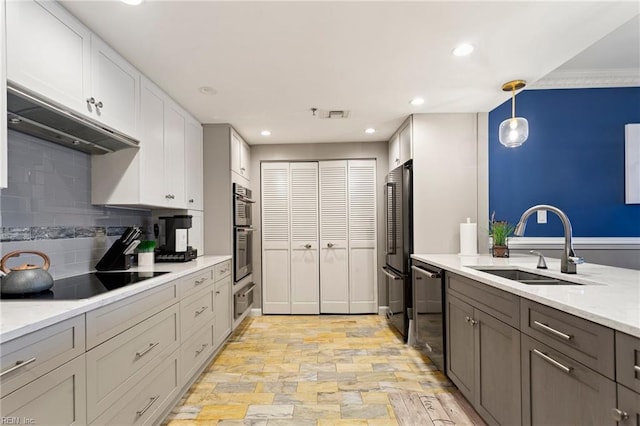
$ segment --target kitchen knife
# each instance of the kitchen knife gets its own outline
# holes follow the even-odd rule
[[[130,231],[125,234],[123,241],[122,241],[125,246],[128,246],[135,238],[136,232],[139,231],[137,227],[133,226],[135,227],[130,227]]]
[[[133,227],[128,227],[123,233],[121,237],[120,236],[120,240],[124,245],[128,244],[127,241],[129,239],[133,232]]]
[[[133,240],[128,246],[125,250],[123,254],[126,255],[132,254],[133,252],[137,247],[140,243],[140,240]]]

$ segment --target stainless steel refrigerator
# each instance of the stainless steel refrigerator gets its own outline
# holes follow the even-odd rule
[[[410,160],[390,172],[386,177],[384,190],[385,196],[385,255],[386,263],[382,269],[387,277],[388,300],[389,308],[387,315],[388,320],[402,335],[406,342],[408,335],[408,328],[412,302],[411,267],[410,255],[413,251],[413,229],[412,164]]]

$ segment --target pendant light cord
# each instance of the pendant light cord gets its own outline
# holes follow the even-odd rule
[[[512,118],[515,118],[515,89],[516,88],[512,89]]]

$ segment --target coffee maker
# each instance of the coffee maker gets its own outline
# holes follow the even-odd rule
[[[165,244],[160,246],[155,253],[155,262],[187,262],[197,257],[197,250],[188,245],[188,230],[192,225],[192,215],[175,215],[173,216],[163,216],[158,218],[165,221]]]

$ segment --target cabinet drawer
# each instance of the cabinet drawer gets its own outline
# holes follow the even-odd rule
[[[20,419],[20,423],[13,422],[13,424],[30,424],[23,419],[33,419],[31,424],[40,425],[75,425],[80,426],[86,424],[85,382],[85,357],[82,355],[51,371],[0,400],[2,424],[9,424],[11,418]]]
[[[626,418],[625,418],[617,424],[623,426],[640,426],[640,393],[636,393],[618,384],[617,387],[617,392],[618,402],[617,409],[626,414]]]
[[[10,393],[85,352],[85,328],[84,315],[80,315],[7,342],[2,343],[0,350],[0,383],[1,395],[4,396]]]
[[[183,299],[180,303],[181,335],[181,340],[185,341],[196,331],[213,318],[214,314],[214,289],[197,293],[187,298]]]
[[[639,393],[640,393],[640,339],[620,332],[615,332],[616,346],[616,381]]]
[[[190,275],[182,279],[180,284],[181,290],[181,297],[184,298],[194,293],[199,291],[213,283],[213,268],[207,268],[207,269]]]
[[[229,260],[218,264],[214,265],[214,281],[218,281],[223,278],[230,275],[231,273],[231,261]]]
[[[185,383],[189,381],[207,359],[214,349],[214,326],[213,321],[210,321],[189,339],[181,345],[182,377]]]
[[[87,329],[87,349],[90,349],[137,324],[178,301],[177,280],[170,283],[148,290],[136,295],[86,313]]]
[[[508,324],[517,329],[520,321],[519,312],[520,309],[518,296],[467,278],[447,272],[446,275],[446,290],[452,292],[457,297]]]
[[[592,322],[558,310],[523,298],[521,302],[521,331],[552,347],[562,353],[614,380],[614,334],[613,330]]]
[[[96,425],[145,425],[158,423],[158,416],[163,413],[168,404],[172,402],[180,387],[179,366],[180,362],[178,356],[179,351],[176,350],[168,357],[150,374],[128,392],[108,410],[91,424]]]
[[[178,331],[179,307],[175,304],[123,333],[98,346],[87,353],[87,416],[90,421],[109,408],[126,392],[152,370],[156,368],[161,361],[178,347],[179,343]]]

